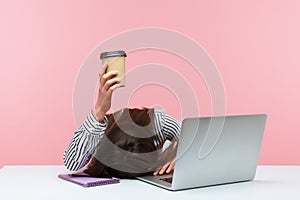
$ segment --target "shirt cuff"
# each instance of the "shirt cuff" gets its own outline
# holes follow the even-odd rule
[[[83,124],[86,130],[91,133],[95,133],[100,131],[104,131],[106,129],[107,121],[108,121],[107,116],[104,116],[103,120],[101,121],[103,122],[99,122],[95,116],[94,117],[93,111],[92,109],[86,118]]]
[[[103,122],[99,122],[95,115],[94,114],[93,110],[91,110],[89,114],[90,117],[93,123],[99,126],[106,126],[107,120],[107,116],[105,115],[102,121]]]

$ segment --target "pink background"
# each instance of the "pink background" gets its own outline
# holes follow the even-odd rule
[[[62,155],[70,140],[77,125],[73,119],[72,102],[73,87],[81,65],[88,55],[98,44],[117,33],[140,27],[158,27],[176,30],[194,39],[205,48],[217,66],[223,80],[227,98],[227,114],[267,113],[268,119],[259,164],[283,164],[300,165],[300,131],[299,122],[300,100],[299,90],[300,82],[300,55],[299,51],[300,41],[300,2],[293,0],[252,0],[247,1],[233,0],[192,1],[155,0],[144,2],[138,0],[130,1],[67,1],[42,1],[34,0],[22,1],[1,1],[0,12],[1,31],[0,36],[1,71],[0,76],[1,107],[0,118],[1,122],[0,141],[0,167],[4,165],[25,164],[63,164]],[[129,105],[161,105],[171,114],[180,119],[178,100],[164,88],[150,85],[139,89],[133,94]],[[128,61],[128,66],[133,68],[137,65],[153,61],[166,64],[187,67],[186,63],[169,54],[155,51],[142,51],[132,54]],[[202,115],[209,114],[209,108],[207,94],[203,94]],[[149,90],[161,94],[156,96],[148,94]],[[190,78],[191,84],[197,83],[196,79]]]

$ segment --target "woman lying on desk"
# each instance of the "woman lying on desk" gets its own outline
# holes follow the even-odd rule
[[[100,85],[98,97],[94,110],[91,111],[82,125],[76,130],[72,139],[67,149],[64,153],[64,162],[66,167],[70,170],[75,171],[83,169],[85,173],[95,176],[107,175],[122,178],[135,178],[133,177],[152,174],[156,175],[160,174],[169,173],[173,170],[175,163],[175,154],[181,125],[178,121],[161,110],[147,109],[148,108],[138,109],[123,109],[111,114],[106,114],[111,106],[111,100],[113,91],[119,87],[120,79],[116,78],[117,71],[111,71],[106,73],[107,65],[104,65],[99,80]],[[170,146],[165,150],[163,150],[163,145],[168,140],[172,142]]]

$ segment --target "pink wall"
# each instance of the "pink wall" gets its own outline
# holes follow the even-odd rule
[[[0,38],[1,71],[0,76],[1,107],[0,117],[1,121],[0,142],[0,166],[16,164],[62,164],[62,155],[77,125],[73,119],[72,98],[74,84],[81,65],[88,55],[98,44],[117,33],[140,27],[158,27],[176,30],[194,39],[205,48],[217,66],[223,79],[227,100],[227,114],[268,113],[268,119],[259,164],[300,164],[300,129],[299,125],[300,97],[299,93],[300,55],[299,51],[300,41],[300,2],[292,0],[263,0],[241,1],[237,0],[183,1],[176,3],[172,0],[153,0],[143,4],[140,0],[128,1],[83,1],[46,1],[29,0],[25,1],[12,0],[1,3],[0,10],[1,33]],[[177,99],[169,93],[165,93],[161,87],[152,86],[152,90],[165,95],[149,98],[144,97],[149,85],[135,92],[129,105],[149,105],[160,104],[170,113],[180,118]],[[153,52],[149,55],[146,51],[133,53],[128,61],[133,69],[135,65],[151,61],[174,64],[173,57],[166,53]],[[187,65],[177,58],[179,66]],[[205,107],[206,98],[203,94],[203,106]],[[173,103],[165,101],[169,97]],[[204,115],[210,112],[204,109]]]

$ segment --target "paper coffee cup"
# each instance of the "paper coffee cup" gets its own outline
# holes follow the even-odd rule
[[[121,86],[125,86],[125,57],[127,56],[125,52],[126,51],[112,51],[108,52],[104,52],[100,54],[100,59],[101,59],[103,64],[106,63],[108,64],[108,67],[106,72],[113,71],[118,71],[118,75],[116,77],[121,79],[120,84]]]

